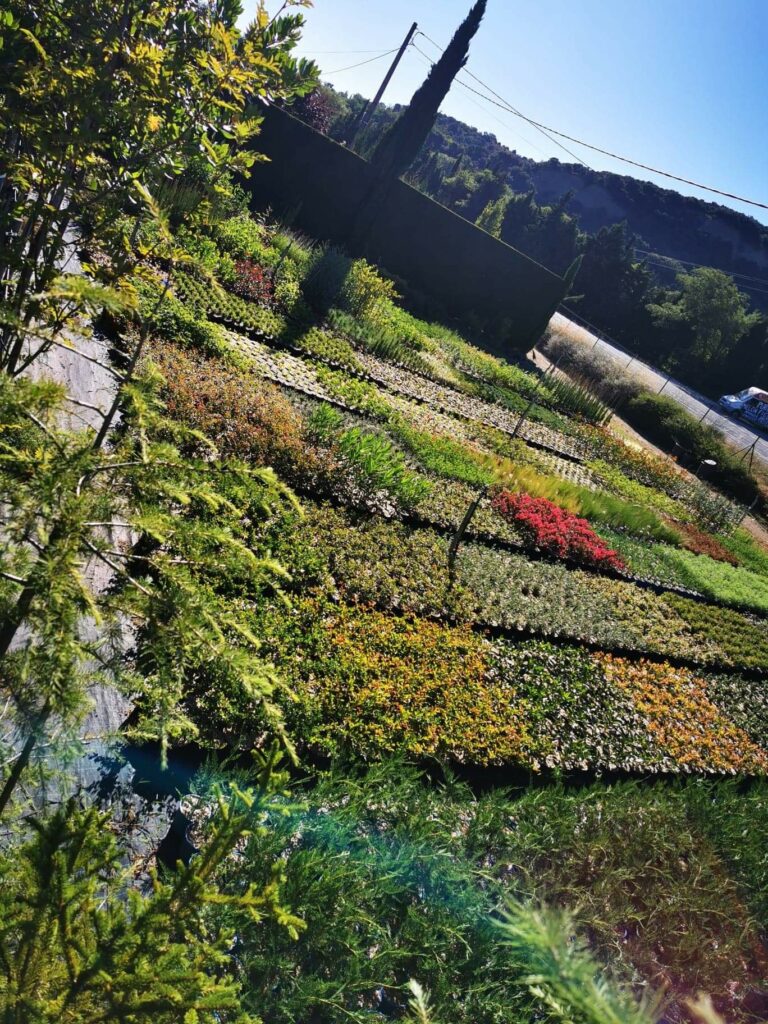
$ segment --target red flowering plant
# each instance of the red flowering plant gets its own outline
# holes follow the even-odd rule
[[[516,524],[536,547],[543,552],[562,558],[571,558],[589,566],[621,570],[626,567],[615,550],[611,549],[592,529],[587,521],[565,510],[544,498],[535,498],[529,495],[502,490],[493,497],[492,506],[497,513]]]
[[[235,293],[246,299],[265,305],[271,304],[274,297],[274,284],[271,272],[252,260],[247,258],[235,262],[235,280],[233,286]]]

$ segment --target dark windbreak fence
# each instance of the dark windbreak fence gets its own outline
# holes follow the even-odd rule
[[[374,167],[351,151],[314,130],[281,109],[269,107],[256,146],[270,159],[256,164],[247,183],[256,209],[270,209],[310,236],[342,247],[354,256],[365,256],[397,278],[399,289],[420,306],[444,312],[449,318],[482,329],[488,348],[498,353],[524,353],[537,341],[565,293],[567,281],[398,179],[383,189]]]

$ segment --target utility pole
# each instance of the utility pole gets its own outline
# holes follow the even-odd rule
[[[415,21],[408,32],[377,92],[372,101],[366,103],[350,129],[346,141],[349,148],[353,148],[355,140],[362,129],[371,119],[397,67],[413,37],[418,27]]]

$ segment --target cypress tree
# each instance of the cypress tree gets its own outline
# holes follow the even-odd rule
[[[427,78],[414,95],[409,105],[382,137],[370,159],[377,166],[381,177],[399,178],[408,168],[417,156],[433,125],[439,108],[448,92],[455,77],[466,64],[470,42],[477,30],[485,12],[487,0],[477,0],[439,60],[432,68]]]

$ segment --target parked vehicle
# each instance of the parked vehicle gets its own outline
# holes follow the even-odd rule
[[[719,400],[719,404],[724,411],[731,415],[738,417],[762,427],[768,430],[768,392],[758,387],[750,387],[736,394],[722,396]]]

